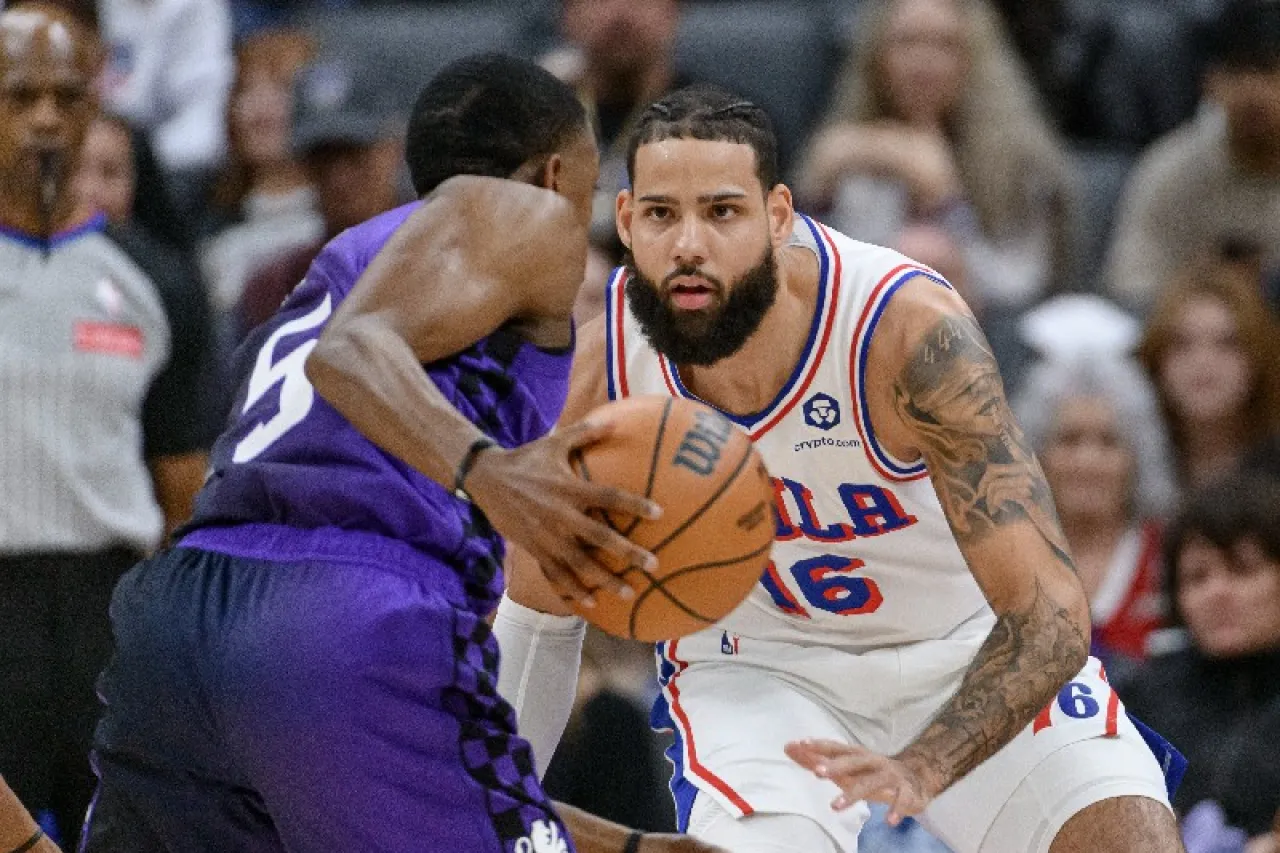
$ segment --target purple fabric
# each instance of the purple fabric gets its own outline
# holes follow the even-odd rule
[[[185,530],[223,528],[224,532],[206,534],[202,546],[224,550],[235,545],[239,524],[267,523],[302,529],[334,528],[374,533],[401,541],[425,554],[449,561],[465,579],[470,610],[487,614],[501,593],[502,542],[480,513],[428,478],[372,444],[317,394],[302,418],[250,460],[233,462],[236,448],[262,424],[271,422],[282,410],[281,390],[289,380],[279,381],[245,407],[249,391],[247,382],[233,411],[239,413],[213,449],[211,477],[198,498],[194,518]],[[504,447],[516,446],[546,435],[559,415],[567,393],[571,352],[544,352],[503,329],[456,355],[423,367],[456,408]],[[258,363],[265,344],[286,324],[315,315],[328,297],[334,311],[378,251],[419,204],[414,202],[343,233],[328,244],[274,318],[255,332],[237,356],[240,378],[276,364],[318,337],[324,325],[313,325],[276,338],[268,362]]]
[[[464,594],[453,567],[419,556],[400,563],[400,545],[331,530],[306,533],[263,526],[245,531],[243,551],[274,550],[274,560],[187,548],[175,548],[141,564],[123,578],[112,605],[118,651],[100,681],[106,712],[94,743],[101,788],[86,840],[86,853],[141,849],[291,851],[298,853],[341,850],[505,853],[569,853],[572,848],[536,778],[529,745],[515,734],[514,712],[495,690],[498,648],[486,622],[449,600]],[[550,834],[565,840],[564,847],[545,844]]]

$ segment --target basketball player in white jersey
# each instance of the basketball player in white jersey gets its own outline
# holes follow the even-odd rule
[[[675,732],[673,789],[682,830],[738,853],[854,853],[869,800],[890,803],[891,821],[913,814],[958,853],[1170,853],[1182,851],[1160,761],[1173,756],[1153,735],[1150,747],[1089,654],[1089,611],[1039,466],[1010,411],[991,351],[967,308],[942,278],[893,251],[853,241],[793,211],[789,190],[777,180],[774,136],[761,110],[719,90],[694,87],[652,105],[639,122],[629,160],[632,185],[617,198],[617,225],[631,256],[609,284],[606,317],[581,330],[565,424],[606,401],[644,393],[695,397],[726,413],[753,437],[775,479],[777,542],[763,580],[744,604],[714,628],[658,646],[662,694],[653,718]],[[565,603],[592,594],[566,572],[517,560],[496,627],[503,652],[500,688],[520,713],[520,728],[545,766],[568,718],[582,628]]]

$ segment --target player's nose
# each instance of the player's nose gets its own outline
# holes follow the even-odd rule
[[[698,266],[705,262],[707,258],[705,226],[695,217],[684,217],[678,229],[673,247],[673,259],[679,266]]]

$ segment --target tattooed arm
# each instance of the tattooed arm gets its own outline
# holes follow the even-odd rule
[[[915,812],[1010,741],[1083,665],[1088,655],[1090,627],[1087,602],[1071,561],[1043,473],[1009,407],[995,360],[981,331],[959,299],[930,281],[918,280],[906,284],[890,304],[870,355],[881,379],[880,389],[870,389],[876,433],[895,443],[889,449],[904,459],[924,457],[935,489],[959,547],[998,620],[969,667],[958,689],[919,737],[891,760],[823,743],[794,746],[792,757],[841,785],[848,804],[865,797],[893,802],[897,815]]]

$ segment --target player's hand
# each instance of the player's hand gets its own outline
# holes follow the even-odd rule
[[[500,534],[526,551],[537,561],[552,587],[564,600],[594,607],[594,591],[604,589],[626,598],[635,593],[610,568],[603,556],[609,553],[620,565],[650,571],[657,567],[657,558],[587,512],[593,509],[604,510],[612,517],[657,519],[662,509],[652,501],[605,484],[588,482],[575,474],[569,461],[573,452],[608,437],[613,424],[584,422],[567,427],[536,441],[509,450],[496,447],[480,452],[465,482],[468,493]]]
[[[830,805],[835,811],[844,810],[863,800],[881,802],[889,805],[888,823],[895,826],[905,817],[921,813],[931,799],[923,779],[903,762],[874,752],[860,746],[827,740],[803,740],[786,744],[785,751],[789,757],[821,778],[830,780],[842,790]]]

